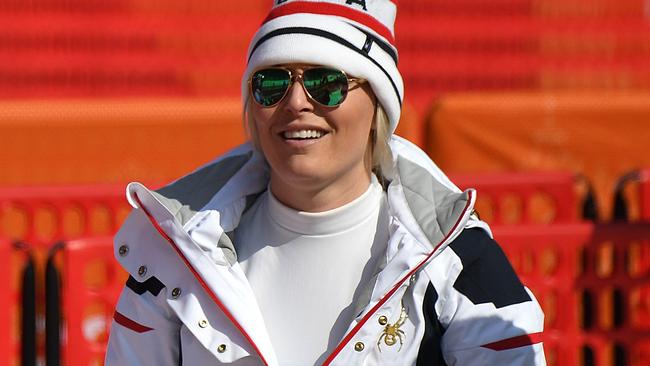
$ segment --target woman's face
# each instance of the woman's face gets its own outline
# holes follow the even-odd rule
[[[354,82],[345,100],[340,106],[333,108],[324,107],[309,99],[300,82],[295,82],[290,88],[282,101],[273,107],[265,108],[251,101],[250,113],[257,132],[260,146],[271,168],[271,188],[275,196],[286,204],[291,206],[292,195],[327,193],[330,199],[344,201],[340,204],[332,202],[332,209],[352,200],[365,191],[369,184],[371,157],[369,137],[374,117],[375,99],[367,82],[356,88]],[[301,74],[304,65],[284,65],[294,73]]]

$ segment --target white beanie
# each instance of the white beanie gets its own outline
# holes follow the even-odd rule
[[[368,80],[373,91],[386,112],[390,122],[390,133],[394,132],[400,117],[404,91],[402,78],[397,68],[398,59],[394,36],[394,25],[396,13],[396,0],[274,0],[274,5],[264,22],[251,41],[248,52],[248,64],[242,80],[242,95],[244,103],[249,97],[248,80],[253,72],[263,67],[282,64],[299,63],[322,65],[339,69],[345,71],[348,75]]]

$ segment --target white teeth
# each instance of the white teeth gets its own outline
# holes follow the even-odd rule
[[[320,138],[323,134],[322,132],[314,130],[301,130],[297,131],[285,131],[283,135],[284,135],[284,138],[293,139],[297,139],[316,138]]]

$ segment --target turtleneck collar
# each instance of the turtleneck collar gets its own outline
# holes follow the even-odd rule
[[[375,212],[379,209],[383,192],[382,186],[373,174],[368,188],[364,193],[354,200],[344,205],[334,209],[317,213],[300,211],[291,208],[283,204],[275,198],[269,188],[265,195],[265,203],[267,207],[267,211],[271,219],[278,225],[287,230],[303,235],[327,235],[342,232],[355,227],[364,221]]]

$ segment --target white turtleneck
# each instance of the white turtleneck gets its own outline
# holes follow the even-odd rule
[[[373,179],[367,191],[350,203],[332,210],[316,213],[297,211],[282,204],[267,190],[244,215],[235,234],[238,260],[251,285],[257,299],[270,338],[278,357],[279,364],[285,366],[299,366],[320,364],[337,345],[344,335],[350,323],[355,318],[353,301],[372,276],[378,261],[384,253],[388,237],[388,224],[385,194],[373,174]]]

